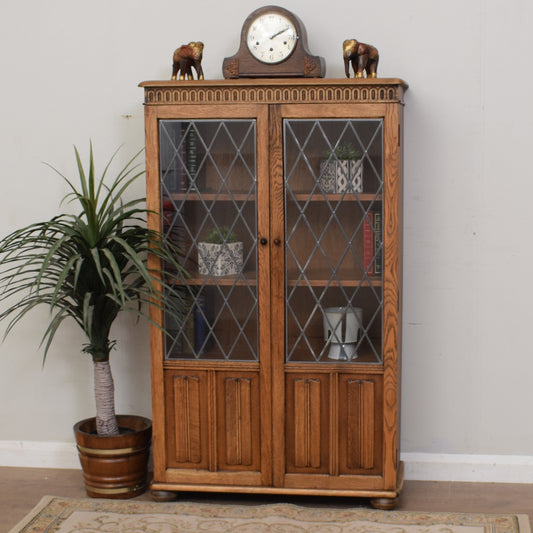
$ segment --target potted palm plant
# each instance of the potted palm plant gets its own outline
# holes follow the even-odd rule
[[[134,181],[144,173],[137,164],[138,153],[107,183],[107,176],[114,154],[98,179],[95,175],[93,148],[91,143],[88,168],[84,170],[78,150],[74,147],[79,179],[78,184],[57,171],[64,179],[70,191],[63,200],[80,204],[78,214],[60,214],[47,221],[35,223],[13,232],[0,240],[0,303],[7,306],[0,314],[0,320],[7,320],[6,334],[35,307],[45,305],[50,309],[50,320],[42,339],[45,360],[57,330],[67,320],[73,321],[84,331],[87,341],[81,351],[91,356],[93,361],[96,417],[76,423],[75,430],[88,495],[99,497],[132,497],[144,491],[146,486],[147,463],[151,439],[151,421],[145,418],[115,414],[114,387],[109,358],[115,343],[109,335],[116,316],[122,311],[131,311],[139,316],[149,317],[148,306],[159,306],[178,319],[183,307],[179,291],[164,281],[158,268],[149,267],[147,261],[148,253],[157,259],[155,263],[168,265],[181,272],[178,256],[179,251],[158,232],[146,228],[144,198],[123,201],[123,196]],[[126,469],[130,466],[137,468],[131,475]],[[165,293],[172,293],[173,298],[165,298]]]

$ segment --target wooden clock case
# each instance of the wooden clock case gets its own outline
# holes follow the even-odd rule
[[[286,9],[275,6],[266,6],[256,10],[248,16],[242,27],[239,51],[233,56],[223,59],[223,78],[249,78],[266,77],[270,78],[281,77],[325,77],[325,62],[322,57],[311,55],[308,50],[306,29],[301,20],[295,15]],[[290,20],[296,28],[299,38],[293,52],[285,61],[275,64],[269,64],[263,63],[252,56],[249,51],[246,42],[247,32],[250,25],[257,17],[265,13],[270,13],[274,10],[282,14]]]

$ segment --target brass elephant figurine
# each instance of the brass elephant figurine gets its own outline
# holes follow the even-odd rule
[[[203,54],[204,44],[199,41],[185,44],[176,49],[173,56],[173,63],[172,80],[178,79],[178,72],[180,80],[189,79],[193,79],[192,67],[194,67],[196,71],[198,79],[203,81],[204,77],[203,70],[201,64]]]
[[[348,39],[343,42],[343,55],[346,77],[350,78],[349,67],[351,61],[354,72],[354,78],[363,78],[365,73],[368,78],[376,78],[379,59],[379,54],[377,49],[371,45],[359,42],[354,39]]]

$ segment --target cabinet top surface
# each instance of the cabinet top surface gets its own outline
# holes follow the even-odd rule
[[[217,86],[223,87],[242,86],[250,87],[257,86],[278,86],[282,87],[305,86],[349,86],[353,85],[360,86],[366,85],[371,86],[382,86],[397,85],[407,88],[408,84],[401,79],[397,78],[288,78],[242,78],[238,79],[189,80],[153,80],[141,82],[138,86],[145,87],[181,87],[185,88]]]
[[[397,78],[351,79],[345,78],[334,79],[320,78],[288,78],[246,79],[204,80],[176,80],[144,81],[138,85],[145,89],[145,105],[185,104],[232,103],[250,102],[259,103],[285,103],[289,101],[312,103],[334,102],[377,103],[403,103],[403,94],[408,87],[407,83]]]

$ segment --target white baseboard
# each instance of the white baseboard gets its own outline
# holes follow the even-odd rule
[[[0,441],[0,466],[26,467],[41,468],[53,468],[76,469],[81,468],[75,443],[57,442],[12,441]]]
[[[472,455],[450,454],[401,453],[401,458],[404,463],[406,480],[479,482],[512,483],[533,483],[533,456],[501,455]]]
[[[428,454],[424,453],[402,453],[401,458],[405,464],[405,480],[443,481],[488,482],[513,483],[533,483],[533,456],[495,455]],[[0,441],[0,466],[44,468],[79,469],[80,465],[75,443],[57,442],[9,441]]]

